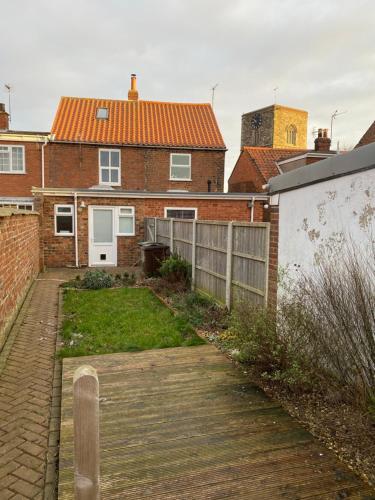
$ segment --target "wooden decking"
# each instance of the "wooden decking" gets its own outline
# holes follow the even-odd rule
[[[254,386],[220,353],[212,346],[204,346],[64,359],[60,462],[59,499],[73,499],[72,379],[75,369],[82,364],[90,364],[97,369],[100,383],[101,427],[101,491],[102,499],[238,499],[375,498],[373,491],[352,474],[277,404],[266,397],[261,390]]]

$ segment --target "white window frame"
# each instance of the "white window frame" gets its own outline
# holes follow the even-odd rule
[[[121,186],[121,150],[119,149],[104,148],[100,148],[98,152],[99,175],[99,185]],[[100,157],[101,157],[101,152],[118,152],[119,156],[119,165],[118,167],[106,166],[102,166]],[[117,169],[118,171],[118,182],[116,183],[110,181],[110,179],[108,182],[102,181],[102,169],[107,169],[109,170],[109,174],[111,174],[111,171]],[[109,175],[109,179],[111,178],[111,175]]]
[[[10,171],[6,171],[0,170],[0,175],[3,174],[19,175],[20,174],[22,175],[26,173],[25,160],[25,147],[22,145],[18,145],[14,144],[10,145],[6,144],[0,144],[1,149],[2,148],[7,148],[9,152],[10,164]],[[17,170],[13,171],[12,168],[12,154],[11,152],[12,148],[22,148],[22,152],[23,170]]]
[[[75,224],[74,209],[74,205],[72,204],[56,204],[58,205],[54,205],[54,232],[55,236],[74,236],[75,234]],[[71,233],[63,232],[57,232],[57,219],[58,215],[66,216],[71,215],[72,219],[72,226],[73,230]],[[70,213],[68,213],[58,214],[58,209],[60,208],[70,208]]]
[[[189,153],[170,153],[170,181],[177,181],[181,182],[183,181],[188,182],[192,180],[191,177],[191,154]],[[188,156],[189,158],[189,164],[188,166],[190,170],[190,174],[189,178],[182,178],[172,177],[172,173],[173,159],[174,156]],[[181,165],[177,167],[184,167]]]
[[[118,208],[117,206],[116,221],[116,235],[119,236],[135,236],[135,207],[133,206],[119,206]],[[124,233],[120,231],[120,218],[132,218],[133,222],[133,231],[129,233]],[[121,209],[131,209],[132,212],[131,215],[121,215]]]
[[[198,211],[199,210],[195,207],[186,207],[188,206],[182,207],[176,207],[171,206],[167,207],[164,207],[164,216],[165,218],[169,218],[167,212],[168,214],[168,210],[190,210],[194,211],[195,214],[194,219],[197,219]],[[188,220],[190,219],[186,219],[184,220]]]

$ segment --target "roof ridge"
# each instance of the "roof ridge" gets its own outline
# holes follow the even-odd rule
[[[200,106],[207,106],[212,107],[210,103],[205,102],[201,103],[192,102],[170,101],[146,100],[140,99],[136,101],[125,99],[119,99],[92,97],[67,96],[66,96],[61,96],[60,99],[73,99],[89,101],[106,101],[126,103],[127,102],[136,104],[139,103],[149,103],[162,104],[177,105]]]

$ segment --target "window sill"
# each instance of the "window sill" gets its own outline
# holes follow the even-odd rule
[[[191,177],[190,179],[182,179],[174,178],[170,178],[169,180],[170,182],[174,181],[181,182],[192,182],[192,181]]]
[[[66,237],[71,237],[75,235],[74,233],[56,233],[55,231],[54,235],[56,236],[63,237],[68,236]]]
[[[26,171],[0,171],[0,176],[1,174],[14,175],[22,175],[26,174]]]
[[[121,237],[132,237],[136,236],[135,233],[130,233],[132,234],[128,233],[130,234],[117,233],[116,236]]]

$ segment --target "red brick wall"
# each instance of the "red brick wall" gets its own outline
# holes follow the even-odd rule
[[[259,173],[254,163],[250,158],[247,152],[242,151],[230,176],[228,182],[228,192],[247,192],[264,193],[262,186],[265,182],[263,178]]]
[[[176,189],[187,190],[191,192],[207,192],[207,181],[211,179],[211,188],[212,192],[223,192],[224,172],[224,161],[225,153],[221,151],[179,150],[156,148],[121,147],[113,149],[121,149],[121,186],[117,189],[156,191],[164,191]],[[99,184],[99,146],[55,143],[50,143],[47,148],[46,161],[46,187],[61,187],[88,188]],[[170,181],[170,155],[170,153],[191,153],[191,161],[192,181]]]
[[[4,215],[6,211],[0,211],[0,350],[3,345],[9,327],[32,281],[37,275],[40,269],[39,254],[39,218],[37,214],[22,214],[20,213],[11,215],[13,211],[7,211],[8,215]]]
[[[250,211],[247,200],[198,200],[158,199],[146,198],[140,199],[78,197],[78,233],[79,263],[84,266],[88,265],[88,205],[123,206],[135,206],[136,224],[135,237],[117,236],[118,248],[118,265],[122,266],[135,264],[139,260],[140,252],[137,242],[144,240],[144,229],[143,225],[145,217],[164,217],[164,207],[193,207],[198,209],[198,218],[202,220],[227,220],[250,221]],[[54,204],[73,204],[73,197],[57,197],[47,196],[37,204],[37,208],[42,214],[42,243],[44,250],[45,265],[48,267],[75,266],[75,244],[73,236],[54,236]],[[262,202],[256,202],[254,221],[262,221],[263,213]],[[85,202],[85,208],[80,208],[81,201]]]
[[[279,206],[271,206],[269,210],[270,210],[270,237],[269,260],[268,292],[268,307],[275,309],[277,304],[277,289],[278,267],[278,247],[279,225]]]
[[[0,145],[4,145],[25,146],[25,167],[26,173],[24,174],[0,173],[0,196],[19,197],[31,197],[31,186],[41,187],[41,151],[42,143],[1,141]]]

